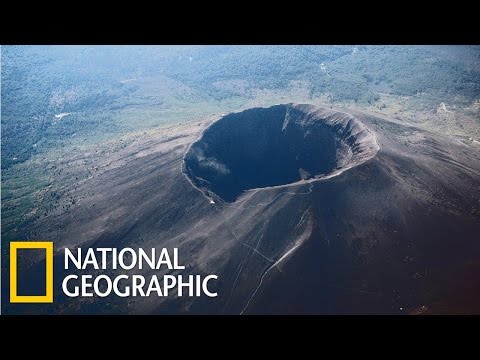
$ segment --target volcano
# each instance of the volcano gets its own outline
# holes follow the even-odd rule
[[[90,178],[67,189],[68,195],[77,199],[74,207],[42,217],[29,226],[29,232],[54,241],[58,263],[55,278],[61,278],[62,247],[107,247],[178,248],[181,263],[187,267],[181,274],[219,275],[215,284],[216,298],[188,297],[117,299],[65,299],[60,288],[55,289],[55,303],[36,310],[67,313],[242,314],[369,314],[480,313],[480,289],[477,282],[480,267],[480,148],[464,138],[440,135],[381,116],[355,111],[344,112],[310,105],[286,104],[265,108],[255,108],[213,119],[177,126],[139,139],[128,146],[88,160],[96,162],[98,169]],[[80,153],[78,161],[70,161],[71,167],[83,165]],[[18,239],[29,235],[18,229]]]

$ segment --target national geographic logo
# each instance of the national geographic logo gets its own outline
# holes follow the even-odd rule
[[[127,297],[147,297],[151,296],[166,297],[171,296],[180,297],[184,296],[193,297],[205,296],[212,298],[217,296],[215,280],[219,279],[217,275],[204,272],[194,273],[179,261],[179,248],[153,248],[149,249],[139,248],[83,248],[78,247],[74,249],[64,248],[64,265],[65,275],[61,283],[61,288],[64,295],[70,298],[85,297],[104,297],[108,296]],[[10,242],[10,303],[53,303],[53,262],[54,258],[53,249],[53,242],[28,242]],[[32,250],[44,252],[39,263],[38,257],[30,257]]]
[[[10,242],[10,303],[53,303],[53,242]],[[18,253],[27,249],[44,250],[46,255],[45,288],[45,295],[18,295],[18,266]]]

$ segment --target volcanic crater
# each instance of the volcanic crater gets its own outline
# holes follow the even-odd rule
[[[183,170],[192,183],[210,197],[227,202],[234,202],[243,192],[253,189],[290,185],[300,182],[332,177],[375,156],[379,148],[374,134],[361,122],[352,115],[306,104],[283,104],[265,108],[254,108],[224,116],[214,123],[204,131],[200,139],[192,144],[184,157]]]

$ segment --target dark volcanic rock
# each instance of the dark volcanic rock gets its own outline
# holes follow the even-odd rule
[[[149,137],[96,162],[104,165],[103,170],[71,190],[68,194],[79,199],[75,207],[46,216],[2,241],[40,237],[54,241],[56,254],[55,279],[62,279],[63,247],[89,247],[178,248],[184,276],[216,274],[218,297],[158,297],[70,299],[62,296],[61,281],[56,281],[55,304],[38,306],[37,311],[63,313],[130,313],[261,314],[272,313],[345,314],[480,313],[480,290],[477,279],[480,271],[480,152],[478,148],[457,138],[444,136],[361,112],[350,115],[306,105],[283,105],[265,109],[256,109],[226,116],[209,127],[207,122],[179,126],[166,134]],[[8,276],[3,276],[4,313],[20,312],[19,307],[8,303]],[[123,273],[161,276],[169,271],[142,269]],[[33,312],[29,303],[22,312]]]
[[[200,139],[192,145],[185,157],[184,170],[194,184],[210,195],[214,194],[228,202],[234,201],[244,190],[289,184],[312,178],[324,178],[359,164],[375,155],[378,149],[375,137],[364,125],[351,115],[332,111],[308,105],[289,105],[276,105],[269,108],[255,108],[225,116],[208,128]]]

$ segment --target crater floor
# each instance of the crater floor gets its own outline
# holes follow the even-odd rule
[[[379,148],[373,133],[353,116],[310,105],[287,104],[274,106],[267,108],[254,108],[222,117],[207,129],[198,141],[192,144],[184,159],[184,171],[193,183],[209,196],[229,202],[235,201],[242,192],[252,189],[292,184],[301,181],[318,179],[332,176],[361,163],[375,155]]]

